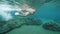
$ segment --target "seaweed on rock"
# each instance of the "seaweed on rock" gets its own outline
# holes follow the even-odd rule
[[[32,18],[28,18],[24,21],[26,21],[26,25],[41,25],[42,23],[43,22],[39,19]]]
[[[7,21],[0,21],[0,27],[1,27],[7,23]]]
[[[20,18],[18,19],[14,19],[7,21],[7,23],[3,25],[0,29],[0,34],[5,34],[17,28],[19,28],[24,25],[41,25],[42,21],[38,19],[32,18]]]
[[[0,34],[4,31],[2,30],[5,30],[6,27],[5,27],[7,23],[7,21],[2,21],[4,20],[0,21]]]
[[[4,25],[0,27],[0,34],[5,34],[13,30],[14,29],[18,28],[22,26],[22,21],[23,23],[22,19],[21,21],[18,19],[14,19],[7,21],[7,23],[6,24],[2,24],[5,23],[5,21],[1,21],[1,25]],[[4,23],[2,23],[2,22],[3,22]]]
[[[47,30],[53,31],[57,31],[60,32],[60,25],[54,22],[48,22],[44,24],[43,23],[43,28]]]

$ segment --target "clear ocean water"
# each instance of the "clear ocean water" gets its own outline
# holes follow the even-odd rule
[[[22,27],[15,29],[7,33],[8,34],[60,34],[60,32],[51,31],[43,29],[42,26],[45,22],[50,21],[56,20],[54,21],[60,25],[60,0],[53,0],[50,2],[42,4],[44,5],[38,6],[39,3],[34,5],[37,5],[35,6],[36,10],[34,14],[27,16],[25,17],[32,17],[37,19],[37,18],[42,20],[43,24],[39,26],[30,25],[26,26],[28,25],[23,25]],[[39,1],[37,0],[36,1],[34,0],[34,2]],[[21,0],[19,0],[19,1],[20,1]],[[31,3],[31,5],[32,5],[32,4]],[[34,6],[33,5],[33,7],[34,7]]]

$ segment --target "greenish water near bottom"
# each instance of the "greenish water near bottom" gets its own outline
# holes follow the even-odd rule
[[[23,26],[23,27],[16,29],[8,33],[9,34],[60,34],[60,32],[55,32],[43,29],[41,26]]]

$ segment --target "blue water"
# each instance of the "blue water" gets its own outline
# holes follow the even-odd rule
[[[42,18],[51,19],[60,19],[60,4],[59,6],[53,5],[54,6],[47,4],[43,5],[42,7],[38,9],[36,14],[34,15],[37,16],[38,18]],[[52,2],[52,4],[53,4],[53,3]],[[48,5],[49,5],[49,6],[48,7]]]

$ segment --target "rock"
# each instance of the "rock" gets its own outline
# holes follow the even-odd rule
[[[40,25],[42,24],[42,21],[39,19],[32,18],[28,18],[24,21],[26,21],[26,25],[37,25],[35,26]]]
[[[0,27],[1,25],[0,30],[0,34],[5,34],[13,30],[22,26],[22,22],[21,24],[22,21],[23,23],[22,19],[21,22],[19,20],[20,19],[16,20],[13,19],[6,22],[8,23],[5,23],[5,21],[1,21],[0,25],[1,23]]]
[[[0,27],[1,27],[7,23],[7,21],[0,21]]]
[[[44,24],[43,25],[42,27],[47,30],[53,31],[57,31],[60,32],[60,25],[54,22],[48,22]]]
[[[42,21],[38,19],[32,18],[21,18],[17,19],[18,18],[7,21],[7,23],[4,22],[6,21],[1,21],[4,23],[6,24],[4,24],[0,23],[4,26],[0,27],[0,34],[5,34],[15,29],[19,28],[24,25],[28,25],[26,26],[31,25],[35,25],[35,26],[39,25],[37,26],[41,25]]]

